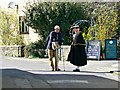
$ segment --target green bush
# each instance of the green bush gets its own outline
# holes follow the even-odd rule
[[[24,49],[24,56],[27,58],[37,58],[35,57],[42,58],[47,57],[46,54],[45,50],[45,46],[44,46],[42,41],[38,41],[34,43],[30,43],[30,44],[25,46]]]
[[[43,38],[43,42],[44,41],[51,31],[54,30],[54,26],[57,24],[60,25],[61,31],[63,33],[65,34],[62,34],[64,38],[64,44],[69,44],[69,33],[68,35],[70,27],[73,22],[74,21],[82,19],[87,19],[84,11],[81,5],[81,3],[75,3],[71,2],[73,3],[67,2],[46,2],[40,3],[42,2],[35,2],[37,3],[32,4],[34,3],[29,3],[26,7],[25,14],[26,12],[26,24],[34,29],[38,31],[39,35]]]

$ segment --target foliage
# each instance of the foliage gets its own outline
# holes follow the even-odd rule
[[[44,57],[45,57],[45,53],[46,55],[45,51],[44,46],[42,41],[37,41],[34,43],[30,43],[30,44],[25,46],[24,49],[24,53],[25,57],[29,58],[27,57],[34,57],[32,58],[37,57],[41,57],[39,58]],[[42,50],[42,51],[41,52],[41,50]]]
[[[60,25],[63,35],[65,43],[63,44],[69,44],[69,30],[71,25],[74,21],[82,19],[83,20],[85,19],[90,20],[91,24],[90,24],[91,26],[84,24],[84,23],[79,26],[81,27],[85,40],[101,40],[102,44],[102,49],[104,52],[104,47],[105,39],[116,38],[118,38],[118,33],[120,29],[120,3],[114,2],[106,2],[108,3],[103,2],[83,3],[70,3],[68,2],[64,3],[60,3],[46,2],[44,3],[38,3],[30,4],[26,6],[26,12],[25,10],[26,16],[26,21],[27,25],[38,31],[38,33],[42,36],[43,40],[42,38],[43,43],[48,35],[53,29],[55,25],[56,24]],[[119,45],[118,48],[119,50]],[[44,47],[44,44],[43,45]]]
[[[65,41],[64,44],[68,44],[69,42],[69,37],[68,35],[70,26],[73,22],[74,21],[82,19],[86,19],[86,14],[85,16],[84,11],[81,6],[81,3],[73,3],[65,2],[67,3],[61,2],[62,3],[58,2],[46,2],[42,3],[37,2],[37,3],[27,5],[26,8],[26,12],[25,10],[26,16],[26,21],[27,25],[37,30],[40,35],[42,35],[44,41],[47,35],[48,36],[49,33],[53,30],[54,30],[54,28],[55,24],[56,24],[60,25],[62,33],[63,33],[64,41]]]
[[[0,29],[1,43],[0,44],[3,45],[22,45],[23,43],[23,39],[19,33],[18,28],[18,22],[17,15],[13,14],[9,14],[9,12],[3,11],[0,9]]]
[[[118,25],[117,34],[117,38],[119,38],[120,40],[120,2],[117,2],[116,6],[117,10],[118,18]]]
[[[94,40],[92,39],[101,40],[102,42],[103,47],[104,45],[104,41],[105,39],[116,38],[118,33],[119,28],[120,30],[119,25],[119,20],[118,22],[119,18],[118,13],[117,3],[110,3],[106,2],[108,3],[85,3],[85,8],[89,17],[92,18],[93,16],[92,22],[93,20],[93,24],[90,28],[89,26],[88,32],[86,36],[86,39],[89,40]]]

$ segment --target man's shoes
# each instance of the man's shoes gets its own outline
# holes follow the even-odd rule
[[[54,71],[54,69],[51,70]]]
[[[61,71],[61,69],[57,68],[59,69],[55,69],[55,71]]]
[[[74,72],[80,72],[80,69],[76,69],[74,70],[72,71]]]
[[[53,67],[51,71],[54,71],[54,69]]]
[[[61,69],[56,70],[59,71],[61,71]]]

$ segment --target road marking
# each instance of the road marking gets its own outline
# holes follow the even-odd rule
[[[32,88],[31,84],[30,83],[27,79],[15,79],[15,81],[16,85],[20,88]]]
[[[84,80],[47,80],[48,83],[88,83],[88,81]]]

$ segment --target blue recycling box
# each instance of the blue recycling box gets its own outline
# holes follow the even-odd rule
[[[105,55],[106,59],[117,59],[117,39],[106,39],[105,42]]]

